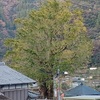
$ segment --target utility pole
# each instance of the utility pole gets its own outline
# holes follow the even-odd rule
[[[62,100],[60,93],[61,92],[60,83],[60,73],[61,75],[60,70],[58,67],[57,73],[58,85],[57,96],[57,100]],[[64,72],[61,74],[68,75],[68,72]]]
[[[60,74],[60,70],[59,67],[57,72],[58,76],[58,100],[61,100],[60,91],[60,76],[59,78]]]

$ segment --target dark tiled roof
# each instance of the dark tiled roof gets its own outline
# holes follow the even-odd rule
[[[100,92],[99,92],[96,90],[83,84],[80,84],[80,85],[65,92],[65,96],[75,96],[88,95],[100,95]]]

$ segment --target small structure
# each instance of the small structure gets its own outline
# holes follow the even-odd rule
[[[72,86],[73,88],[79,85],[83,82],[84,82],[85,79],[80,77],[73,77],[72,80]]]
[[[0,100],[27,100],[28,96],[28,93],[29,87],[36,83],[36,81],[31,79],[31,78],[28,77],[18,72],[7,66],[6,66],[4,62],[0,62],[0,92],[5,95],[2,95],[9,98],[1,99],[0,97]]]
[[[36,92],[30,91],[28,91],[28,100],[32,100],[37,99],[40,97],[40,94]]]
[[[0,93],[0,100],[10,100],[5,96],[3,95],[5,94]]]
[[[64,99],[67,100],[79,100],[77,99],[81,100],[85,99],[86,100],[96,100],[96,99],[100,100],[100,92],[98,92],[98,91],[93,89],[93,88],[87,86],[82,83],[78,86],[76,86],[76,87],[69,90],[64,93]]]

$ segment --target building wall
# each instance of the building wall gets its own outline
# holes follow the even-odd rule
[[[26,89],[14,89],[10,90],[5,90],[1,91],[6,97],[11,98],[8,100],[27,100],[28,92],[28,90]],[[0,100],[1,100],[1,99],[0,98]]]
[[[4,99],[0,98],[0,100],[10,100],[8,99]]]

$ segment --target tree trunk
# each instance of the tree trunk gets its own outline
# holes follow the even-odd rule
[[[46,83],[44,83],[44,84],[40,86],[40,93],[44,100],[45,98],[49,99],[52,99],[53,97],[53,85],[50,86],[50,88],[49,90],[46,86]]]

